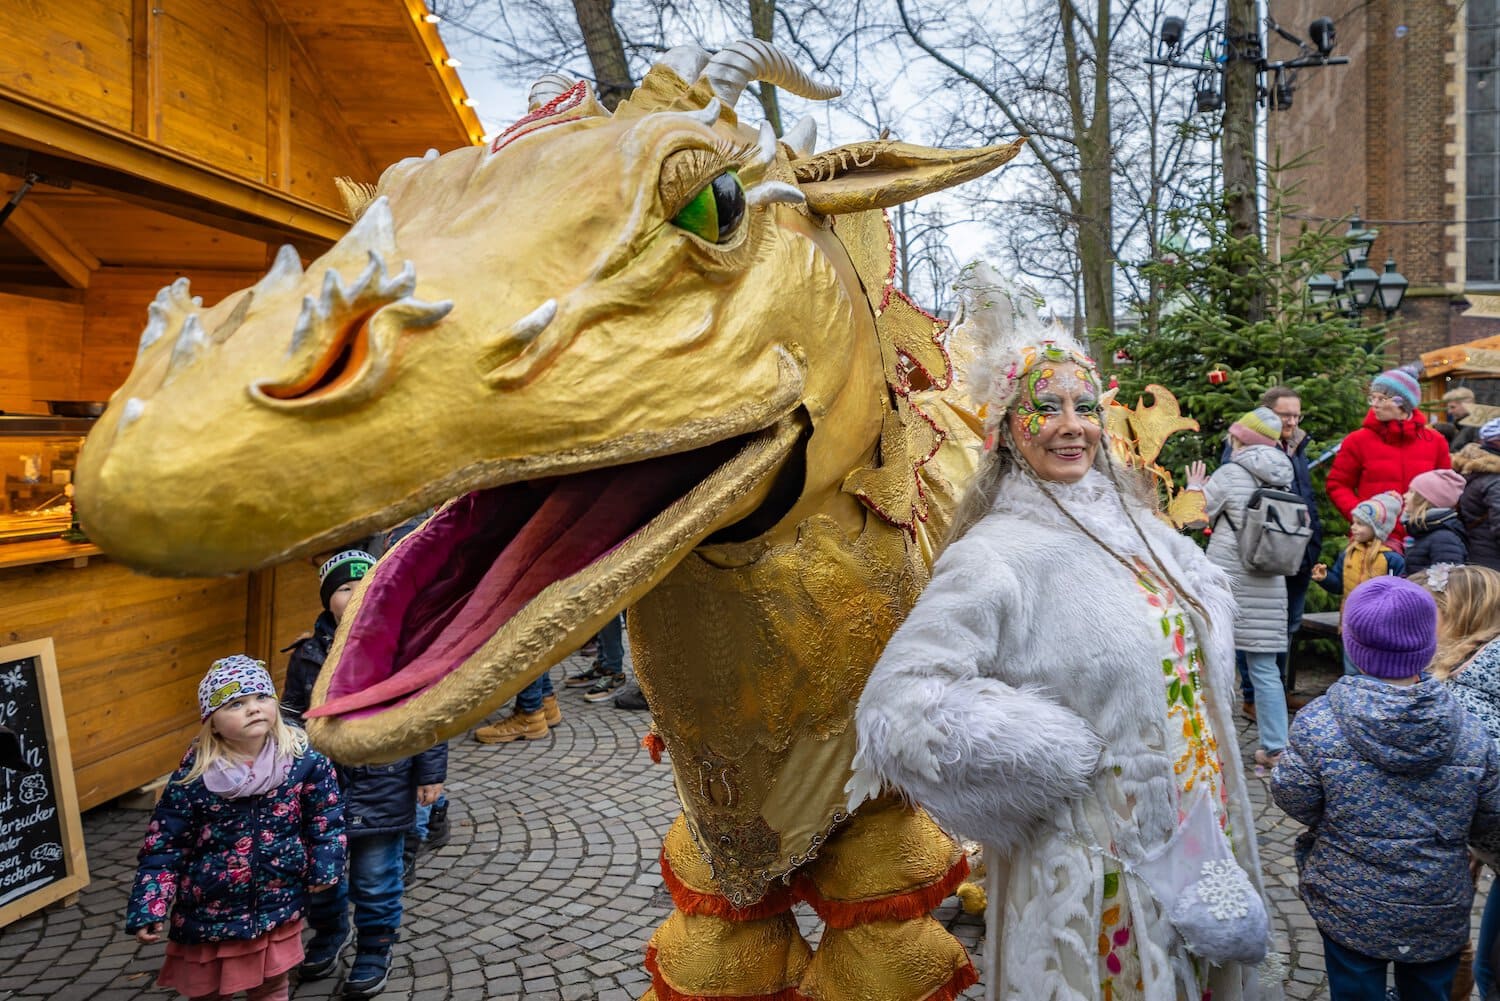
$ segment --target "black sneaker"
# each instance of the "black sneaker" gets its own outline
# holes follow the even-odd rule
[[[386,934],[368,938],[361,936],[354,961],[343,985],[343,997],[352,1001],[373,997],[383,991],[389,979],[392,947],[395,940],[395,934]]]
[[[328,931],[315,929],[314,937],[309,941],[305,951],[305,958],[298,968],[300,981],[315,981],[328,977],[337,969],[343,951],[353,939],[354,929],[350,927],[340,931]]]
[[[625,682],[625,677],[623,673],[607,673],[585,692],[584,699],[589,702],[599,702],[613,698],[616,690],[621,688]]]
[[[632,682],[621,688],[614,696],[614,704],[616,708],[625,710],[642,711],[650,709],[638,685]]]
[[[591,687],[597,682],[609,676],[610,672],[606,671],[601,664],[596,661],[587,671],[567,677],[563,685],[568,688]]]
[[[451,838],[451,827],[448,815],[448,803],[440,803],[431,808],[428,823],[428,834],[422,845],[424,851],[434,851],[447,845]]]

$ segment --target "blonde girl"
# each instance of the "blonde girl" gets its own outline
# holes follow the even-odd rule
[[[1438,650],[1428,670],[1436,678],[1447,683],[1456,700],[1481,721],[1491,738],[1500,741],[1500,641],[1500,572],[1486,567],[1436,564],[1410,578],[1433,594],[1439,610]],[[1488,893],[1472,963],[1473,980],[1483,998],[1497,998],[1495,947],[1500,935],[1500,894]],[[1461,970],[1455,997],[1468,996]]]
[[[345,865],[343,810],[331,762],[308,747],[305,735],[282,723],[273,683],[263,663],[241,654],[215,661],[197,689],[202,729],[165,789],[149,825],[127,911],[126,927],[144,944],[156,943],[169,922],[167,951],[157,982],[192,999],[223,999],[243,990],[252,1001],[283,1001],[289,997],[289,972],[303,957],[300,935],[308,892],[337,882]]]

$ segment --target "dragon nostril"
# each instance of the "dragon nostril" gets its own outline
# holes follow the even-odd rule
[[[266,396],[280,400],[300,400],[318,396],[333,390],[355,376],[365,364],[370,352],[368,324],[374,310],[353,316],[341,329],[317,364],[301,380],[281,385],[262,385],[259,390]]]

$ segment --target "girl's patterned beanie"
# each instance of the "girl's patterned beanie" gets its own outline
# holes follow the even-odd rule
[[[215,661],[199,685],[198,696],[200,707],[200,719],[205,721],[216,711],[227,703],[247,695],[262,694],[274,698],[277,694],[265,663],[242,654],[236,654]]]

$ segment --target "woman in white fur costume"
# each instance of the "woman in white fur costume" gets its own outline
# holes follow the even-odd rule
[[[1041,327],[1032,304],[979,264],[966,269],[960,289],[966,333],[982,345],[968,382],[987,404],[989,449],[924,594],[888,644],[861,696],[851,805],[891,788],[924,807],[952,832],[984,843],[989,904],[984,966],[988,998],[1012,1001],[1206,1001],[1279,998],[1279,977],[1259,974],[1269,941],[1253,824],[1232,722],[1234,605],[1226,576],[1156,514],[1151,488],[1134,482],[1102,446],[1104,404],[1094,364],[1060,330]]]

